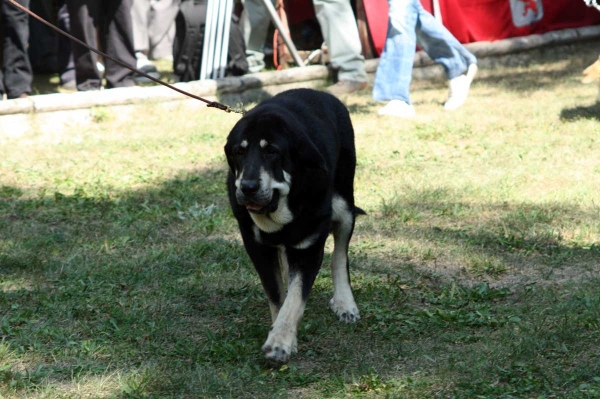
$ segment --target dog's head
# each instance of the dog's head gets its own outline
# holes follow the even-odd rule
[[[235,181],[235,196],[238,204],[245,206],[249,212],[260,214],[271,213],[277,210],[280,198],[287,196],[290,192],[295,176],[299,169],[318,168],[327,171],[323,157],[316,148],[308,139],[301,124],[283,110],[270,106],[258,106],[242,118],[234,127],[229,135],[224,149],[230,169]]]
[[[584,77],[582,79],[582,83],[591,83],[596,80],[600,78],[600,56],[597,61],[593,64],[586,68],[583,72]]]

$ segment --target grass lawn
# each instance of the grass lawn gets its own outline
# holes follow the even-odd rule
[[[354,122],[358,157],[356,204],[369,213],[358,222],[351,248],[352,280],[362,319],[355,325],[341,325],[327,306],[332,290],[329,267],[331,243],[299,329],[299,352],[286,367],[274,367],[264,360],[260,349],[268,333],[270,314],[260,283],[243,248],[225,193],[226,164],[222,150],[227,133],[240,116],[213,110],[170,109],[151,103],[122,119],[110,109],[96,109],[93,125],[48,133],[35,132],[17,137],[0,133],[0,398],[350,398],[600,398],[600,103],[596,103],[597,86],[580,84],[580,72],[600,54],[600,44],[584,44],[534,52],[529,63],[481,70],[466,106],[450,114],[441,109],[447,93],[445,82],[414,82],[412,93],[418,116],[412,120],[380,118],[368,91],[345,98]]]

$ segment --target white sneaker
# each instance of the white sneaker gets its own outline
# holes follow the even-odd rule
[[[148,59],[147,55],[140,51],[135,52],[136,60],[136,68],[144,71],[143,67],[144,68],[153,68],[154,71],[156,71],[156,68],[154,64]]]
[[[378,111],[378,115],[389,116],[393,116],[401,118],[408,118],[415,117],[416,113],[413,106],[401,100],[392,100]]]
[[[444,108],[450,111],[455,110],[463,105],[467,98],[472,80],[476,74],[478,69],[476,64],[470,64],[466,73],[466,74],[461,75],[449,81],[449,94],[447,102],[444,104]]]

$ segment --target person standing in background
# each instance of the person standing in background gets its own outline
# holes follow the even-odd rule
[[[417,44],[428,54],[433,61],[442,65],[449,80],[449,96],[443,108],[450,111],[459,108],[466,101],[471,83],[477,71],[477,59],[432,15],[425,10],[419,0],[389,0],[389,19],[387,36],[384,49],[380,59],[376,73],[373,91],[373,99],[377,101],[389,101],[384,107],[379,110],[378,114],[399,117],[414,117],[415,113],[409,94],[416,48]]]
[[[97,29],[101,47],[110,56],[132,67],[136,67],[136,62],[133,41],[133,32],[131,14],[132,0],[67,0],[67,6],[70,16],[71,34],[94,48],[98,48],[96,41],[96,29]],[[98,90],[102,88],[102,75],[97,66],[97,55],[88,49],[74,42],[72,46],[74,57],[77,89],[81,91]],[[130,87],[135,85],[133,72],[109,59],[104,60],[106,88]]]
[[[6,0],[0,0],[0,26],[2,27],[3,43],[3,62],[0,71],[0,100],[4,99],[4,94],[9,99],[26,98],[32,91],[33,72],[28,54],[29,36],[29,18],[28,14],[14,6]],[[21,5],[29,9],[29,0],[16,0]]]
[[[329,52],[332,68],[338,71],[338,82],[327,88],[328,92],[334,95],[348,94],[365,88],[367,79],[364,60],[356,20],[349,0],[312,0],[319,25]],[[265,42],[270,22],[270,16],[262,0],[246,0],[245,5],[248,16],[248,24],[245,28],[247,55],[250,72],[258,72],[265,67],[263,47]]]
[[[173,42],[175,34],[175,18],[179,8],[180,0],[133,0],[133,5],[131,11],[133,30],[134,45],[137,68],[138,69],[156,78],[160,77],[157,68],[150,60],[167,59],[172,59],[172,54]],[[141,82],[149,80],[142,76],[136,76],[136,81]]]

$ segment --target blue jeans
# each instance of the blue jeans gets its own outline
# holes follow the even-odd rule
[[[387,36],[385,46],[378,65],[373,92],[373,99],[378,101],[401,100],[411,104],[409,92],[415,53],[417,44],[428,54],[433,61],[442,65],[449,79],[455,78],[466,72],[469,65],[477,62],[476,57],[472,54],[432,15],[423,8],[419,0],[389,0],[389,20]]]

